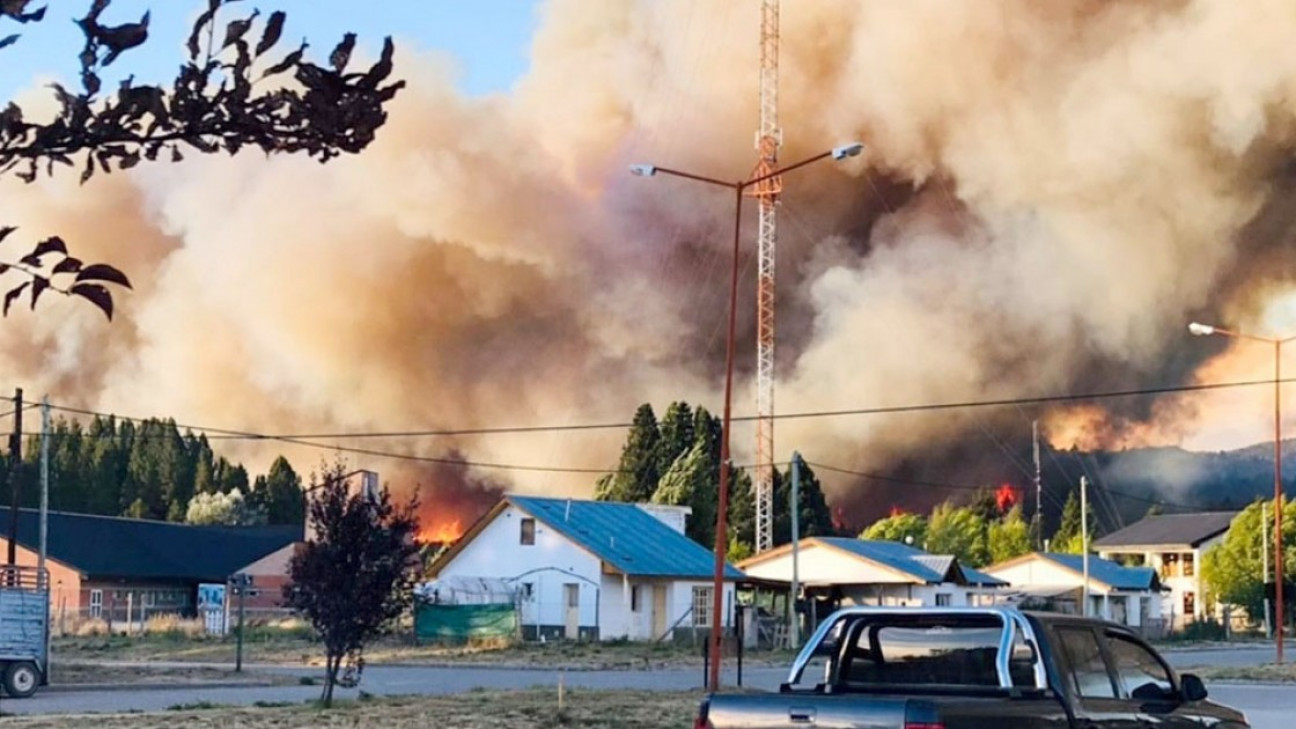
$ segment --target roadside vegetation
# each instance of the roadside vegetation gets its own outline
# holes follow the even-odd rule
[[[650,729],[673,729],[691,724],[702,694],[690,692],[595,691],[566,691],[560,708],[557,690],[509,692],[473,691],[452,696],[430,697],[371,698],[362,694],[361,700],[336,701],[332,709],[323,710],[318,703],[230,707],[207,704],[178,705],[165,712],[74,716],[11,717],[4,719],[3,726],[25,729],[44,729],[92,722],[99,729],[159,729],[180,726],[192,728],[291,729],[302,727],[354,727],[360,724],[400,729],[428,726],[433,721],[443,729],[527,729],[551,727]]]

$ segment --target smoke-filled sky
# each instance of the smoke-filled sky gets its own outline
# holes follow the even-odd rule
[[[730,196],[680,179],[629,177],[627,163],[648,162],[736,180],[751,171],[757,111],[757,2],[551,0],[540,4],[525,71],[502,93],[465,94],[452,57],[414,43],[398,49],[398,75],[409,80],[377,142],[362,155],[322,166],[303,158],[197,158],[97,179],[83,188],[69,175],[27,186],[9,179],[0,210],[29,240],[58,232],[85,258],[114,261],[137,282],[111,326],[93,308],[66,301],[10,316],[0,331],[6,379],[67,405],[262,432],[381,431],[624,422],[638,403],[685,399],[720,410]],[[779,413],[1062,393],[1272,376],[1268,350],[1187,336],[1192,318],[1268,334],[1296,324],[1290,265],[1296,131],[1296,6],[1285,0],[1230,0],[902,2],[783,3],[780,159],[791,162],[849,140],[865,142],[865,155],[845,163],[821,162],[786,178],[778,259]],[[1038,415],[1057,445],[1167,443],[1219,449],[1267,438],[1266,389],[1041,411],[1017,409],[782,421],[776,450],[847,468],[968,481],[966,474],[1014,473],[995,441],[1026,439]],[[604,468],[614,464],[622,432],[577,432],[337,442],[418,455],[551,467]],[[403,487],[419,482],[429,495],[476,488],[588,495],[595,476],[478,468],[424,468],[380,457],[351,456]],[[753,412],[754,260],[744,259],[736,413]],[[828,492],[854,516],[884,512],[893,497],[836,477]],[[264,443],[230,443],[228,454],[261,462],[274,455]],[[741,423],[733,433],[739,462],[750,462],[752,429]],[[301,449],[289,456],[311,466],[322,453]],[[45,92],[32,88],[19,99],[38,105]]]

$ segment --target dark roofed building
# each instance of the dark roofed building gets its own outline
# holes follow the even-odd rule
[[[304,529],[299,525],[244,527],[187,525],[179,523],[52,511],[48,513],[47,557],[55,620],[62,615],[110,618],[114,620],[137,619],[160,612],[193,614],[199,583],[224,583],[231,574],[302,539]],[[22,509],[19,514],[18,563],[36,565],[39,536],[39,516],[36,510]],[[0,542],[7,551],[11,524],[7,513],[0,515]]]
[[[1150,567],[1156,570],[1163,585],[1170,590],[1169,599],[1163,601],[1164,616],[1172,627],[1182,627],[1185,623],[1208,617],[1211,611],[1204,601],[1200,573],[1202,555],[1224,538],[1238,511],[1154,515],[1095,541],[1093,547],[1101,557]]]

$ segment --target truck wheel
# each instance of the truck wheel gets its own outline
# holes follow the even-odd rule
[[[28,698],[36,692],[40,682],[40,673],[36,666],[31,662],[24,661],[11,663],[5,668],[3,679],[4,688],[6,693],[13,698]]]

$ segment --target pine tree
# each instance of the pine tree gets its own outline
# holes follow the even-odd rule
[[[1071,491],[1068,496],[1063,509],[1059,526],[1052,539],[1049,546],[1050,551],[1060,553],[1080,553],[1082,549],[1081,517],[1079,500],[1075,491]]]
[[[655,467],[657,473],[664,476],[677,459],[689,452],[695,444],[693,414],[692,410],[688,403],[680,401],[671,403],[661,420],[659,428],[660,437],[656,446]]]
[[[827,505],[821,484],[812,468],[803,462],[800,467],[799,498],[800,518],[798,528],[800,538],[815,536],[830,536],[835,534],[831,511]],[[773,545],[777,546],[791,542],[791,465],[789,470],[782,474],[775,468],[773,490]]]
[[[719,469],[717,460],[707,447],[704,440],[697,440],[691,448],[677,459],[661,478],[652,499],[653,503],[690,506],[693,511],[687,523],[686,533],[689,537],[704,545],[714,544]]]
[[[265,479],[266,498],[264,504],[266,516],[269,524],[303,524],[305,517],[305,497],[301,478],[281,454],[272,464]]]
[[[649,501],[656,489],[659,475],[656,469],[657,445],[660,439],[656,417],[650,404],[644,403],[637,410],[615,474],[606,482],[601,482],[601,487],[594,496],[599,500],[635,503],[643,503]]]

